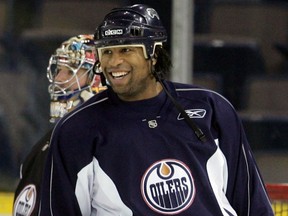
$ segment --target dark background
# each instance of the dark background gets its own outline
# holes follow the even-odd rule
[[[288,181],[282,171],[287,166],[286,155],[288,147],[288,91],[288,73],[287,64],[288,50],[287,45],[288,9],[287,1],[265,0],[225,0],[196,0],[194,7],[194,23],[193,62],[193,83],[212,89],[224,95],[233,105],[242,119],[249,140],[264,175],[266,181]],[[51,126],[49,122],[49,96],[47,91],[48,83],[46,76],[46,70],[50,54],[66,39],[77,34],[92,33],[105,14],[112,8],[135,3],[144,3],[156,8],[169,35],[167,47],[171,53],[171,22],[172,0],[144,0],[140,1],[128,0],[24,0],[0,0],[0,145],[0,190],[14,190],[18,178],[19,166],[32,147]],[[273,172],[268,168],[273,165]],[[186,83],[192,83],[191,79]]]

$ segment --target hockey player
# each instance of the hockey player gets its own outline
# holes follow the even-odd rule
[[[57,122],[63,116],[83,103],[96,93],[103,90],[100,80],[100,76],[93,73],[92,68],[95,62],[95,56],[96,56],[93,39],[93,35],[78,35],[62,43],[61,45],[51,57],[49,63],[47,70],[47,75],[50,83],[49,88],[49,92],[51,97],[50,120],[53,123]],[[20,180],[15,193],[13,215],[34,215],[36,216],[39,208],[40,194],[41,189],[40,184],[42,179],[43,169],[49,146],[52,129],[36,144],[26,158],[24,162],[21,166]]]
[[[240,120],[232,105],[218,93],[189,84],[174,83],[163,79],[171,66],[170,57],[162,46],[168,37],[156,11],[148,6],[139,4],[131,6],[113,9],[98,27],[95,34],[95,43],[99,57],[101,70],[109,84],[108,89],[94,96],[87,103],[62,118],[54,131],[43,184],[40,215],[59,215],[140,216],[169,215],[194,216],[252,216],[256,215],[269,216],[273,214],[262,179],[247,140]]]

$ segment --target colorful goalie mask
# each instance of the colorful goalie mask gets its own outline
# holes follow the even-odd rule
[[[96,93],[98,93],[102,88],[100,78],[100,76],[94,74],[92,69],[96,59],[95,60],[96,53],[94,47],[93,35],[78,35],[62,43],[60,47],[56,49],[55,53],[50,57],[49,64],[47,68],[47,76],[50,83],[48,90],[51,102],[50,105],[50,122],[54,122],[58,119],[63,117],[67,113],[87,100]]]

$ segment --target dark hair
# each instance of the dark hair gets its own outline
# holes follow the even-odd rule
[[[154,73],[156,73],[156,78],[163,79],[169,74],[170,74],[171,68],[172,68],[172,64],[170,56],[166,49],[162,46],[156,46],[155,48],[155,52],[154,56],[157,60],[157,61],[154,67]]]

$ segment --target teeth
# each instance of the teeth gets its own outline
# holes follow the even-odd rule
[[[112,72],[112,76],[115,78],[119,78],[124,76],[128,74],[127,72]]]

